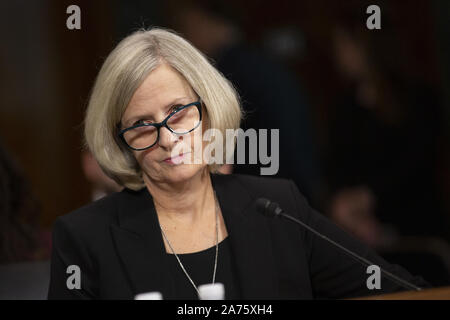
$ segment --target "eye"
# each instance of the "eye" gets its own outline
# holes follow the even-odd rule
[[[178,105],[174,105],[170,108],[169,113],[172,113],[178,110],[182,107],[184,106],[180,104],[176,104]]]
[[[133,126],[136,125],[145,124],[149,124],[154,122],[150,120],[140,119],[138,120],[135,122],[134,122]]]

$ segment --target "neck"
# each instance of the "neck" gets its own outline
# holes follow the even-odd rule
[[[207,169],[200,172],[192,178],[187,181],[174,184],[163,182],[157,182],[144,178],[145,183],[147,188],[152,195],[156,210],[161,219],[168,219],[173,222],[179,222],[185,225],[195,223],[201,220],[204,213],[213,212],[215,203],[214,198],[214,193],[209,172]]]

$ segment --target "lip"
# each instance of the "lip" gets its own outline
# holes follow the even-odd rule
[[[175,157],[169,157],[163,160],[166,163],[175,164],[175,161],[177,161],[177,162],[181,160],[184,156],[190,153],[191,152],[185,152],[187,153],[183,153]]]

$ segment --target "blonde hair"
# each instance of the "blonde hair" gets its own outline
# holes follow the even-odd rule
[[[228,80],[212,66],[208,59],[187,41],[172,31],[159,28],[153,28],[149,30],[139,30],[122,40],[110,54],[105,61],[98,75],[91,94],[85,118],[85,129],[84,133],[86,145],[98,162],[103,171],[110,177],[120,184],[136,191],[144,186],[141,169],[133,155],[117,137],[119,123],[134,93],[148,75],[162,63],[166,63],[179,72],[187,81],[195,92],[201,99],[206,109],[208,120],[207,127],[220,130],[225,137],[225,129],[235,129],[239,128],[243,114],[236,91]],[[221,164],[212,164],[207,166],[210,172],[217,172]]]

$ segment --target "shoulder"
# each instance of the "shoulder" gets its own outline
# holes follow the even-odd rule
[[[217,182],[222,184],[228,192],[236,192],[234,188],[239,188],[244,192],[249,193],[253,199],[264,197],[272,201],[279,202],[280,204],[288,202],[290,206],[293,205],[297,207],[299,203],[303,206],[308,204],[307,200],[300,191],[298,186],[290,179],[281,178],[270,176],[260,176],[241,174],[229,174],[231,175],[214,174],[214,178]]]
[[[111,223],[117,223],[117,216],[118,208],[132,198],[139,195],[141,191],[134,191],[127,189],[109,195],[96,201],[92,202],[61,216],[56,219],[53,227],[54,231],[63,228],[65,231],[74,232],[79,235],[95,232],[100,232],[107,229]]]
[[[212,175],[213,179],[224,185],[239,184],[247,187],[251,190],[263,190],[274,189],[281,186],[286,186],[290,184],[291,180],[272,176],[262,176],[243,174],[225,174],[217,173]]]
[[[280,188],[284,189],[290,186],[292,180],[270,176],[261,176],[242,174],[232,174],[229,178],[233,179],[244,186],[248,187],[250,191],[254,191],[265,192],[263,191],[276,192]]]

